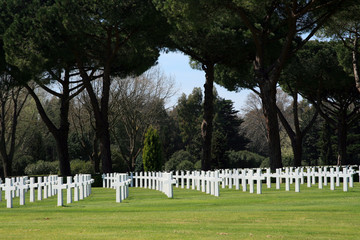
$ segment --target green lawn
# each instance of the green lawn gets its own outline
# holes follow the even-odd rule
[[[305,185],[301,185],[301,193],[295,193],[293,185],[290,192],[284,192],[284,185],[281,190],[269,189],[263,184],[263,195],[258,195],[240,191],[225,189],[220,190],[221,197],[217,198],[194,190],[178,189],[174,188],[174,199],[169,199],[161,192],[137,188],[130,188],[130,197],[121,203],[115,203],[115,190],[110,189],[94,188],[91,196],[84,200],[62,207],[56,207],[57,196],[34,203],[27,202],[25,206],[19,206],[19,199],[14,199],[14,209],[6,209],[6,201],[0,202],[0,239],[175,239],[348,239],[360,239],[360,184],[356,183],[354,188],[345,193],[340,186],[334,192],[328,189],[318,190],[315,185],[309,189]],[[66,202],[66,193],[63,200]]]

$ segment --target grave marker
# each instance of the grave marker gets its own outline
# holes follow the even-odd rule
[[[35,188],[38,188],[39,184],[37,183],[35,183],[34,177],[31,177],[30,180],[29,189],[30,187],[30,202],[35,202]]]

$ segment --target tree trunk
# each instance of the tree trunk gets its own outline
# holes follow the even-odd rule
[[[84,86],[88,93],[94,114],[96,129],[96,136],[99,141],[100,153],[100,158],[102,163],[102,167],[103,173],[113,173],[112,164],[110,144],[110,135],[108,115],[109,103],[110,86],[111,82],[109,70],[111,70],[109,66],[106,67],[103,74],[102,83],[103,83],[102,90],[102,95],[100,99],[100,103],[94,89],[91,84],[91,77],[87,73],[85,69],[82,64],[79,60],[78,65]]]
[[[69,103],[70,99],[69,92],[69,73],[70,72],[66,71],[65,76],[63,87],[63,93],[60,98],[60,126],[61,127],[57,128],[47,115],[39,99],[33,90],[27,84],[25,87],[33,98],[36,104],[39,113],[43,121],[54,138],[56,142],[57,150],[57,154],[59,161],[60,174],[65,177],[66,176],[71,176],[70,163],[69,159],[68,146],[69,123],[68,119],[69,109]]]
[[[213,93],[214,71],[214,64],[202,65],[206,76],[206,80],[204,85],[205,93],[203,123],[202,121],[201,129],[203,141],[203,149],[201,165],[202,170],[206,171],[211,169],[212,156],[212,148],[211,144],[212,140],[213,122]]]
[[[102,164],[102,169],[103,173],[111,173],[113,172],[112,167],[111,153],[110,144],[110,135],[108,125],[107,126],[105,125],[97,129],[99,141],[100,152],[100,156]]]
[[[95,173],[100,173],[100,159],[98,153],[98,140],[96,136],[94,136],[93,143],[93,148],[92,152],[90,156],[90,160],[93,166]]]
[[[355,37],[354,42],[354,47],[352,53],[352,60],[353,70],[355,82],[356,87],[360,93],[360,80],[358,66],[358,55],[357,51],[358,45],[358,39],[359,38]]]
[[[294,156],[294,164],[293,162],[294,167],[299,167],[301,166],[302,156],[302,137],[300,135],[296,135],[294,139],[294,141],[291,141],[292,145],[293,152]]]
[[[7,152],[5,136],[6,129],[6,115],[5,117],[6,111],[6,102],[8,101],[8,97],[6,97],[1,99],[1,121],[0,148],[0,152],[3,164],[4,177],[10,177],[12,174],[12,159],[9,159]]]
[[[337,165],[339,166],[348,164],[347,163],[346,155],[347,147],[346,143],[347,141],[347,134],[346,115],[346,109],[345,112],[341,112],[341,115],[339,120],[338,123],[337,131],[338,139],[337,144],[338,142],[338,154]]]
[[[59,167],[61,175],[65,177],[66,176],[71,176],[70,163],[69,159],[68,139],[68,131],[60,132],[59,130],[59,133],[55,138],[57,149],[57,153],[59,160]]]
[[[1,154],[2,155],[3,167],[4,177],[7,178],[11,176],[12,176],[12,161],[5,156],[5,157]]]
[[[270,167],[273,172],[278,168],[282,168],[282,163],[280,142],[279,127],[278,119],[277,115],[276,94],[276,85],[272,84],[269,79],[264,79],[258,83],[261,91],[260,95],[262,100],[262,104],[264,116],[266,121],[267,134],[270,153]]]
[[[63,93],[60,99],[60,126],[55,135],[54,136],[56,141],[57,147],[57,153],[59,160],[59,164],[60,172],[62,176],[71,176],[70,162],[69,155],[68,143],[68,139],[70,124],[68,119],[70,103],[69,80],[69,71],[65,71],[65,77],[63,87]]]

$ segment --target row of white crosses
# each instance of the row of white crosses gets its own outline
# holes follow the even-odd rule
[[[348,191],[348,186],[353,187],[353,175],[357,173],[352,167],[345,167],[340,172],[340,167],[316,167],[296,168],[288,167],[290,168],[277,169],[275,173],[271,173],[270,169],[266,169],[264,173],[262,169],[256,169],[256,172],[252,169],[245,169],[221,170],[220,176],[222,179],[222,187],[228,186],[231,189],[234,185],[236,190],[240,190],[240,180],[243,191],[247,191],[247,185],[248,183],[250,193],[254,193],[254,183],[256,180],[257,186],[257,193],[261,195],[262,189],[262,181],[266,180],[266,184],[268,188],[271,188],[271,179],[276,178],[276,189],[280,189],[280,185],[284,179],[285,181],[285,190],[290,192],[290,185],[295,183],[295,192],[300,192],[300,185],[304,183],[306,178],[308,188],[317,183],[321,190],[324,186],[328,185],[328,180],[330,180],[330,189],[334,190],[335,186],[340,186],[340,179],[342,179],[343,185],[343,191]]]
[[[221,170],[220,176],[222,179],[222,188],[225,188],[227,185],[231,190],[234,186],[236,190],[240,190],[240,180],[241,182],[241,186],[243,191],[245,192],[247,191],[247,187],[249,184],[249,192],[254,194],[255,184],[256,182],[256,190],[257,194],[261,194],[262,192],[262,181],[266,179],[268,188],[269,186],[269,182],[271,185],[271,176],[269,175],[270,171],[265,172],[267,173],[262,173],[262,169],[256,169],[256,171],[253,170],[255,169],[232,169],[234,170],[224,169],[226,170]]]
[[[219,171],[217,170],[215,171],[176,171],[174,177],[176,180],[176,187],[179,188],[179,186],[182,188],[190,189],[194,190],[201,191],[214,196],[218,197],[220,194],[219,188],[219,184],[222,180],[219,176]]]
[[[25,192],[30,190],[30,202],[35,202],[35,191],[37,188],[37,200],[46,199],[57,194],[58,196],[58,206],[63,206],[63,194],[62,190],[67,188],[67,202],[68,204],[72,202],[72,189],[74,189],[74,201],[81,200],[90,195],[91,191],[91,184],[95,180],[91,179],[91,174],[79,174],[74,177],[74,182],[72,181],[72,177],[67,177],[67,182],[65,185],[63,182],[63,178],[55,175],[52,175],[44,177],[37,177],[37,182],[35,182],[35,178],[31,177],[28,181],[28,177],[6,178],[3,185],[0,178],[0,201],[2,201],[2,191],[5,191],[5,198],[7,202],[7,208],[13,208],[13,200],[14,196],[19,197],[20,205],[25,205]]]
[[[91,174],[76,174],[73,179],[75,181],[72,181],[72,177],[67,177],[67,182],[63,184],[63,177],[59,177],[57,183],[54,187],[57,191],[57,206],[63,206],[63,190],[66,189],[67,195],[67,204],[73,203],[71,202],[73,198],[75,202],[81,200],[91,195],[91,184],[94,183],[94,179],[91,178]],[[74,197],[72,197],[72,192],[74,192]]]
[[[132,181],[128,174],[120,173],[108,173],[102,175],[103,181],[103,188],[112,188],[116,189],[116,202],[121,202],[129,196],[129,185],[131,185]]]
[[[168,198],[173,198],[173,184],[176,184],[176,179],[173,178],[173,174],[172,173],[162,172],[135,172],[135,174],[131,174],[133,180],[135,184],[133,185],[136,187],[151,189],[163,192],[164,194],[168,196]]]

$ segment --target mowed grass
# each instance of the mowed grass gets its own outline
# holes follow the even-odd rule
[[[300,193],[295,193],[293,185],[290,193],[285,191],[283,185],[281,190],[269,189],[263,184],[263,194],[258,195],[231,189],[220,189],[221,196],[217,198],[195,190],[179,189],[174,188],[174,199],[169,199],[162,193],[157,191],[137,188],[130,188],[130,197],[121,203],[115,203],[115,190],[111,189],[93,188],[91,196],[78,202],[62,207],[57,207],[57,196],[30,204],[27,197],[25,206],[19,206],[18,198],[14,199],[14,209],[7,209],[5,201],[0,202],[0,239],[303,239],[360,239],[360,184],[355,182],[355,187],[346,192],[342,192],[342,187],[337,187],[336,191],[330,191],[328,186],[321,191],[315,186],[308,188],[302,184]],[[66,193],[63,200],[66,201]]]

